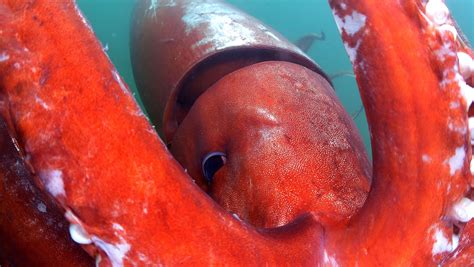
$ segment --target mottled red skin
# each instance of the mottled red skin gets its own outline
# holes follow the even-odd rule
[[[256,227],[274,227],[284,225],[301,215],[310,212],[323,224],[344,224],[363,205],[370,187],[370,165],[356,127],[342,107],[320,68],[292,44],[257,20],[220,1],[199,1],[202,10],[191,9],[197,1],[181,0],[168,3],[164,1],[155,5],[150,1],[140,1],[135,8],[131,51],[135,75],[142,98],[152,120],[163,127],[165,138],[173,154],[199,186],[228,211]],[[227,163],[217,174],[211,185],[207,185],[202,175],[201,164],[207,154],[216,151],[227,153]],[[230,19],[234,28],[245,28],[253,34],[244,41],[224,42],[230,34],[234,38],[239,32],[216,31],[212,26],[220,15],[222,20]],[[209,18],[208,23],[198,23],[193,17]]]
[[[323,225],[346,222],[363,205],[369,189],[370,166],[355,126],[340,104],[331,86],[323,77],[304,67],[288,62],[268,61],[243,68],[226,75],[199,97],[178,129],[171,143],[171,152],[195,180],[225,209],[257,227],[273,227],[287,224],[301,214],[312,212]],[[211,184],[207,185],[201,172],[201,162],[207,154],[216,150],[226,153],[226,163],[216,174]]]
[[[467,193],[472,179],[469,169],[471,150],[469,135],[449,129],[448,122],[467,128],[467,108],[459,94],[459,88],[456,83],[448,82],[441,87],[442,71],[457,65],[455,56],[448,57],[442,65],[435,58],[435,54],[429,52],[441,46],[441,39],[455,46],[454,39],[444,39],[439,36],[431,37],[431,33],[422,29],[425,22],[420,14],[421,5],[416,1],[379,1],[375,0],[359,1],[334,1],[329,3],[339,17],[343,17],[355,11],[366,16],[366,27],[351,37],[344,30],[341,37],[351,47],[355,47],[356,41],[361,39],[354,65],[354,69],[371,130],[374,172],[372,189],[364,207],[352,220],[347,229],[340,231],[328,231],[325,248],[332,253],[341,265],[353,265],[355,260],[360,266],[401,265],[435,265],[450,256],[446,253],[433,258],[432,253],[434,227],[444,229],[449,237],[454,229],[448,215],[453,204]],[[452,175],[446,160],[453,156],[458,147],[463,148],[467,156],[463,159],[461,168]],[[452,100],[461,103],[458,108],[449,108]],[[422,155],[430,155],[429,163],[422,160]],[[343,2],[347,9],[342,8]]]
[[[131,246],[123,258],[125,265],[159,263],[193,265],[302,265],[311,266],[329,264],[335,261],[341,266],[398,266],[402,265],[433,266],[443,262],[461,266],[472,262],[472,221],[462,228],[459,254],[432,256],[432,226],[448,232],[453,228],[446,216],[453,203],[466,194],[472,181],[468,165],[471,155],[470,136],[448,130],[446,118],[450,118],[455,125],[466,126],[467,108],[461,104],[458,109],[449,107],[452,101],[460,101],[457,84],[447,83],[440,89],[440,71],[457,63],[452,57],[442,64],[436,61],[427,46],[429,39],[423,31],[417,1],[380,1],[376,0],[330,1],[339,16],[352,14],[339,4],[367,15],[368,34],[363,36],[355,62],[355,69],[373,136],[374,183],[365,205],[351,220],[347,227],[320,227],[314,215],[310,213],[283,227],[263,230],[238,221],[207,197],[191,180],[169,154],[139,110],[128,91],[123,89],[112,72],[113,68],[90,30],[84,24],[70,1],[29,0],[2,0],[0,6],[0,49],[10,55],[8,60],[0,62],[0,89],[12,115],[12,123],[32,167],[38,173],[47,167],[62,170],[66,196],[58,197],[56,201],[76,214],[87,232],[111,244],[118,244],[124,240]],[[452,175],[446,162],[460,146],[466,154],[461,168]],[[343,31],[343,39],[353,48],[356,40]],[[102,265],[111,265],[102,250]],[[422,162],[421,155],[430,155],[431,162]],[[44,191],[44,185],[36,178],[35,184]],[[114,223],[122,225],[123,232],[113,228]],[[14,63],[21,63],[21,68],[15,68]],[[45,106],[34,96],[39,96]]]
[[[458,267],[467,266],[472,266],[474,263],[474,220],[470,220],[462,229],[461,234],[460,244],[456,250],[452,252],[449,258],[443,263],[447,266],[460,266]]]
[[[1,88],[11,110],[13,125],[33,169],[38,173],[50,170],[61,171],[65,194],[56,197],[56,201],[65,209],[72,211],[88,234],[112,245],[127,244],[129,248],[121,259],[127,264],[143,265],[153,263],[203,265],[218,262],[234,265],[272,265],[290,261],[296,264],[315,263],[321,257],[322,229],[312,215],[306,215],[282,228],[265,230],[257,229],[239,221],[226,212],[201,191],[168,152],[138,107],[128,89],[121,85],[113,67],[92,32],[83,22],[73,2],[41,0],[33,1],[15,1],[1,1],[0,24],[1,31],[0,48],[9,55],[9,59],[0,63]],[[101,254],[101,265],[111,265],[110,260],[102,249],[88,247],[89,254]],[[48,176],[34,182],[44,191]],[[14,63],[19,63],[21,68],[16,68]]]
[[[160,1],[143,0],[137,2],[132,20],[131,49],[131,56],[135,79],[148,114],[167,143],[171,140],[178,126],[197,97],[219,79],[231,72],[240,68],[259,62],[271,60],[282,60],[302,65],[319,73],[325,75],[316,63],[284,37],[261,22],[237,9],[231,5],[219,0],[204,0],[197,2],[192,0]],[[215,37],[208,30],[211,22],[198,25],[194,28],[182,19],[186,16],[186,11],[194,2],[202,7],[207,5],[216,6],[218,10],[207,10],[195,11],[202,13],[192,15],[190,21],[194,21],[196,17],[212,14],[219,16],[225,20],[229,20],[221,12],[239,13],[242,20],[232,22],[256,34],[242,42],[227,42],[219,40],[219,36],[233,32],[225,31],[215,32]]]
[[[33,182],[32,176],[15,146],[14,141],[7,129],[4,121],[0,118],[0,252],[0,265],[5,266],[92,266],[94,261],[89,255],[70,239],[68,231],[68,224],[63,215],[63,211],[59,209],[49,196],[39,190]]]

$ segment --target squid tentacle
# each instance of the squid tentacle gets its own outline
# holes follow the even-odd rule
[[[186,170],[174,159],[143,114],[72,0],[0,0],[0,113],[6,123],[0,122],[0,202],[0,263],[30,265],[37,263],[80,266],[91,265],[91,259],[65,236],[67,220],[71,237],[102,266],[143,266],[188,264],[271,265],[285,264],[330,266],[431,265],[464,266],[473,264],[474,244],[472,149],[474,65],[474,54],[460,35],[446,7],[441,0],[418,1],[336,0],[329,1],[353,66],[370,125],[373,153],[373,181],[367,160],[350,120],[337,102],[327,77],[315,63],[264,25],[248,17],[242,21],[252,24],[241,33],[257,28],[265,37],[253,40],[249,35],[237,45],[237,62],[227,61],[232,47],[218,38],[223,32],[198,30],[197,24],[216,29],[207,18],[237,27],[244,25],[233,9],[203,10],[193,4],[200,2],[215,7],[227,6],[219,1],[140,1],[134,35],[136,44],[135,66],[152,120],[161,124],[159,129],[173,153]],[[353,198],[356,204],[348,209],[305,204],[305,198],[287,197],[286,185],[298,192],[316,193],[318,186],[301,186],[302,182],[284,172],[257,180],[260,164],[287,165],[270,160],[238,165],[267,149],[284,148],[285,154],[313,141],[304,134],[314,134],[314,127],[299,129],[299,118],[280,116],[282,106],[303,117],[337,118],[337,123],[317,124],[321,135],[331,131],[347,139],[353,155],[340,161],[354,170],[347,176],[329,168],[322,186],[359,195]],[[222,167],[207,177],[202,176],[203,159],[218,150]],[[159,19],[173,20],[187,15],[188,29],[176,22],[171,29],[159,29]],[[283,199],[289,213],[260,212]],[[225,195],[230,184],[241,178],[249,179],[236,185],[245,196]],[[179,35],[181,29],[188,35],[146,41],[163,33]],[[266,57],[255,59],[249,47],[255,44]],[[36,249],[42,233],[54,243]],[[198,8],[197,13],[183,13],[182,3]],[[180,52],[156,55],[156,46]],[[274,133],[281,134],[286,127],[291,130],[279,139],[267,138]],[[177,55],[186,59],[186,64],[171,64]],[[332,154],[315,157],[322,161],[339,157]],[[16,253],[34,249],[30,256],[22,258]],[[172,73],[168,77],[158,64],[165,64]],[[22,230],[38,230],[39,234],[21,235]],[[269,186],[247,187],[249,180]],[[253,197],[262,209],[251,210]],[[46,253],[61,249],[53,260]],[[321,137],[327,147],[335,144]],[[7,210],[10,202],[16,211]],[[273,197],[273,202],[261,197]]]
[[[2,32],[2,50],[8,57],[0,63],[1,88],[4,96],[10,104],[12,121],[27,158],[38,177],[37,186],[48,192],[65,211],[66,218],[71,224],[71,231],[75,240],[83,244],[88,252],[97,258],[100,265],[121,266],[125,264],[148,265],[164,263],[207,263],[219,259],[230,263],[241,264],[246,261],[250,264],[276,263],[291,258],[297,262],[316,261],[321,242],[322,230],[312,216],[306,216],[281,229],[257,230],[238,220],[220,208],[197,187],[169,154],[108,59],[78,10],[73,1],[25,1],[2,3],[1,29],[12,29]],[[194,226],[191,235],[186,229],[190,226]],[[209,257],[201,257],[205,252]],[[260,256],[254,258],[256,251]]]
[[[457,233],[453,232],[453,218],[449,217],[453,205],[469,192],[472,178],[469,168],[472,153],[466,112],[472,102],[472,89],[460,77],[456,52],[463,49],[456,40],[456,33],[447,9],[441,1],[385,1],[381,7],[373,1],[330,1],[348,53],[352,61],[364,104],[366,109],[372,137],[374,164],[374,184],[366,204],[352,222],[348,231],[334,234],[336,241],[327,247],[329,254],[344,263],[353,261],[346,256],[347,251],[357,247],[356,262],[378,264],[390,263],[429,262],[443,263],[453,250]],[[338,244],[344,244],[345,248],[341,248]]]

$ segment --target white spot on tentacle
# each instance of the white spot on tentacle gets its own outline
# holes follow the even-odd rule
[[[450,169],[450,173],[451,177],[453,175],[463,167],[466,154],[463,146],[457,148],[456,147],[455,154],[448,159],[447,162],[449,165]]]
[[[439,59],[443,60],[445,57],[450,56],[450,57],[455,55],[455,53],[456,52],[452,51],[450,44],[445,43],[442,47],[435,51],[434,52]]]
[[[37,204],[37,208],[40,212],[45,213],[47,212],[47,208],[45,204],[41,202]]]
[[[450,103],[450,109],[456,109],[460,107],[460,103],[458,101],[454,101]]]
[[[338,267],[339,266],[336,260],[333,256],[330,256],[326,250],[324,250],[323,257],[323,262],[324,266]]]
[[[336,24],[340,33],[345,32],[349,37],[353,37],[358,32],[365,28],[366,20],[366,16],[358,12],[354,11],[349,15],[342,17],[338,16],[334,10],[332,10],[333,12]],[[344,45],[347,53],[352,64],[354,65],[357,56],[357,52],[361,44],[361,39],[359,39],[353,47],[346,41],[344,41]]]
[[[0,62],[4,62],[8,60],[10,57],[6,52],[2,52],[1,54],[0,52]]]
[[[357,56],[357,51],[360,46],[361,42],[359,39],[354,47],[350,47],[347,43],[348,42],[344,42],[344,45],[347,53],[352,64],[354,64]]]
[[[140,262],[143,262],[143,266],[158,267],[163,266],[163,264],[161,264],[155,261],[150,260],[144,253],[138,252],[137,254]]]
[[[363,28],[365,27],[366,20],[366,16],[362,14],[355,11],[353,11],[351,15],[347,15],[342,18],[338,16],[335,16],[336,24],[337,24],[340,31],[342,31],[346,32],[349,36],[353,36]]]
[[[51,110],[51,108],[44,100],[37,96],[35,96],[35,98],[36,104],[37,102],[40,106],[46,110]]]
[[[448,124],[448,128],[449,130],[457,132],[461,134],[461,135],[465,135],[467,133],[467,129],[464,124],[460,125],[458,124],[460,123],[453,122],[449,122]]]
[[[430,156],[426,154],[423,154],[422,157],[422,161],[426,163],[431,163],[432,160]]]
[[[61,170],[54,169],[56,170],[47,170],[41,171],[39,172],[39,176],[44,185],[46,189],[53,197],[64,196],[66,195],[64,187],[63,176],[63,174]]]
[[[148,214],[148,202],[145,202],[143,205],[143,212],[144,214]]]
[[[126,256],[131,247],[121,236],[120,239],[120,243],[114,244],[109,243],[93,235],[91,239],[93,243],[107,255],[113,267],[123,267],[124,265],[124,259]]]
[[[123,232],[124,230],[124,229],[121,225],[117,223],[113,223],[113,228],[114,230]]]

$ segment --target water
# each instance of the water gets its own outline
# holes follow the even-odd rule
[[[335,24],[327,1],[319,0],[229,0],[228,2],[238,7],[269,25],[287,37],[292,42],[307,34],[325,32],[326,40],[315,43],[308,53],[322,68],[329,75],[343,71],[352,71],[352,67],[345,52],[344,48]],[[129,29],[131,14],[135,0],[77,0],[78,4],[104,46],[108,48],[107,53],[124,79],[132,89],[136,90],[132,72],[129,51]],[[334,80],[334,86],[341,101],[349,114],[356,115],[362,106],[356,83],[354,78],[346,76]],[[474,0],[446,0],[447,4],[467,38],[472,41],[474,37]],[[354,118],[361,133],[364,142],[371,155],[370,139],[364,111]]]

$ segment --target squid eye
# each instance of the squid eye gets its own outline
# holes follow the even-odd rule
[[[204,176],[209,184],[211,184],[214,175],[226,162],[226,156],[224,153],[220,152],[211,152],[203,159],[202,164],[202,171]]]

